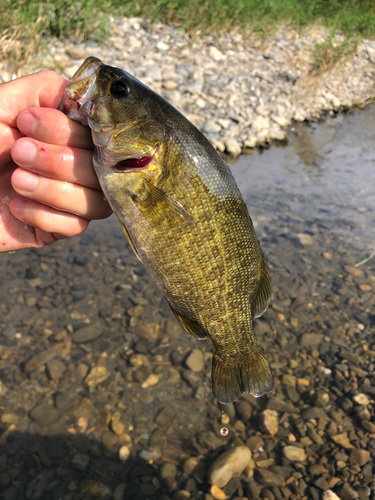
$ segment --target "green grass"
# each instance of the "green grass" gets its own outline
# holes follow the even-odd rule
[[[298,29],[315,24],[324,25],[333,31],[340,30],[350,38],[355,37],[375,38],[375,0],[190,0],[82,0],[78,2],[71,0],[57,0],[46,2],[38,0],[0,0],[0,58],[11,60],[16,67],[22,65],[32,54],[40,42],[51,36],[80,40],[92,37],[97,39],[103,36],[106,17],[110,14],[141,16],[179,26],[191,31],[199,30],[203,32],[224,31],[236,26],[254,32],[267,33],[280,23],[290,25]]]

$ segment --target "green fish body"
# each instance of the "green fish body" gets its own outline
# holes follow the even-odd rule
[[[91,127],[95,148],[93,164],[105,195],[121,223],[133,250],[152,276],[184,330],[199,339],[210,338],[213,344],[212,375],[213,394],[221,403],[234,402],[244,391],[259,397],[273,389],[273,377],[262,346],[253,334],[253,318],[261,316],[269,304],[271,289],[270,272],[247,209],[230,170],[207,139],[180,113],[161,97],[125,71],[105,65],[98,59],[91,57],[86,60],[74,76],[59,106],[69,117]]]

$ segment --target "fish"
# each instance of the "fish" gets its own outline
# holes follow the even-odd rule
[[[68,117],[90,127],[94,144],[93,165],[105,196],[121,224],[133,251],[148,270],[183,329],[198,340],[211,339],[213,345],[211,378],[213,394],[219,402],[225,404],[233,402],[245,392],[259,397],[273,390],[273,375],[263,347],[254,334],[253,319],[261,316],[269,305],[271,293],[271,278],[268,264],[263,253],[247,208],[230,169],[205,136],[186,118],[162,97],[124,70],[107,65],[95,57],[88,57],[73,76],[65,91],[59,107]]]

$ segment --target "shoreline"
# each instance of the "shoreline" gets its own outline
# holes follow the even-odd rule
[[[247,149],[270,144],[275,140],[285,140],[288,126],[295,122],[319,119],[323,113],[335,114],[370,102],[375,96],[375,40],[363,40],[352,55],[320,76],[311,76],[316,46],[325,42],[329,36],[329,29],[314,27],[304,30],[303,34],[286,27],[280,27],[270,36],[262,40],[253,36],[249,41],[237,30],[223,35],[207,35],[191,38],[181,29],[159,23],[147,24],[141,18],[125,18],[115,21],[111,19],[111,36],[106,44],[90,41],[77,44],[68,41],[50,40],[49,54],[37,54],[23,74],[46,68],[54,69],[69,79],[87,56],[92,55],[99,57],[107,64],[120,67],[131,73],[166,99],[179,110],[203,132],[218,150],[236,157]],[[12,76],[0,69],[0,80],[5,81]],[[343,42],[345,38],[337,34],[334,44]]]

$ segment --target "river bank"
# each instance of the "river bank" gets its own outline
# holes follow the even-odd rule
[[[255,34],[246,38],[238,29],[225,35],[190,36],[181,29],[159,23],[151,24],[140,18],[123,18],[117,21],[111,19],[111,36],[103,43],[90,41],[78,44],[52,39],[48,41],[48,51],[37,54],[24,73],[44,68],[52,68],[69,78],[88,55],[98,56],[107,64],[120,67],[127,70],[163,96],[190,119],[212,142],[218,150],[237,156],[244,150],[286,139],[286,129],[293,121],[316,120],[328,113],[332,114],[368,103],[375,95],[375,40],[364,40],[348,58],[322,74],[318,76],[319,63],[329,65],[339,57],[345,38],[339,34],[331,42],[328,28],[307,28],[301,33],[286,27],[281,27],[271,35],[264,37]],[[12,78],[4,61],[0,70],[0,81],[6,81]],[[327,51],[322,61],[318,60],[317,46]]]

